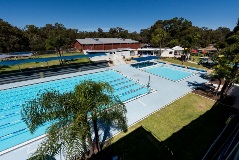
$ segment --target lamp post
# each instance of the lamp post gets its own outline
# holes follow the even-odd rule
[[[18,67],[21,72],[22,72],[19,64],[18,63]]]

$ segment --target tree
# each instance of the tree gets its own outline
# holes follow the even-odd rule
[[[191,22],[183,18],[180,18],[176,17],[169,20],[158,20],[152,27],[151,25],[150,33],[152,33],[158,28],[163,28],[166,32],[167,34],[165,38],[164,39],[164,43],[166,46],[170,46],[170,41],[174,39],[178,39],[179,44],[182,44],[183,40],[184,41],[186,34],[182,34],[187,30],[188,30],[193,27]]]
[[[125,105],[121,102],[119,98],[114,96],[113,93],[113,88],[108,84],[104,82],[98,82],[98,83],[91,81],[85,81],[84,84],[76,86],[75,91],[77,97],[81,97],[81,99],[85,99],[92,103],[87,103],[85,104],[88,108],[85,109],[89,112],[90,112],[91,121],[93,122],[94,131],[95,135],[97,150],[100,152],[101,148],[99,144],[98,125],[98,123],[99,119],[102,123],[107,122],[109,125],[109,123],[113,123],[123,130],[127,129],[126,117],[125,116],[126,110]],[[81,91],[90,91],[87,95],[86,93]],[[111,108],[110,106],[115,106]]]
[[[239,78],[238,68],[239,62],[239,19],[238,20],[237,25],[232,32],[231,32],[226,40],[226,47],[219,52],[220,56],[218,56],[217,61],[218,65],[215,68],[215,75],[222,75],[220,74],[223,70],[223,75],[224,76],[220,77],[225,79],[225,82],[222,88],[220,96],[222,99],[224,96],[225,91],[235,82],[238,82]]]
[[[47,50],[52,49],[54,49],[59,56],[60,57],[62,56],[61,51],[63,48],[65,44],[66,36],[66,27],[65,29],[64,25],[57,23],[56,22],[54,26],[50,24],[46,24],[46,26],[41,29],[43,29],[43,33],[45,32],[46,37],[47,35],[46,42],[46,48]],[[61,65],[63,63],[61,59],[59,59]]]
[[[165,30],[162,28],[159,28],[155,29],[152,35],[151,43],[155,45],[158,45],[159,43],[160,49],[160,55],[161,53],[161,49],[163,41],[165,38],[167,34]]]
[[[45,43],[46,39],[42,35],[41,30],[37,27],[33,25],[27,25],[24,30],[24,32],[26,36],[29,40],[29,44],[30,50],[35,51],[40,51],[45,50]]]
[[[129,38],[133,39],[134,40],[139,41],[140,39],[140,35],[135,31],[131,33],[129,33]]]
[[[118,32],[117,28],[110,28],[109,32],[109,36],[113,38],[118,38]]]
[[[178,39],[172,39],[171,41],[170,39],[169,46],[170,48],[171,46],[171,48],[175,46],[178,46],[179,44]]]
[[[230,33],[230,29],[225,27],[218,27],[217,29],[213,31],[213,36],[212,34],[213,38],[211,39],[215,40],[215,47],[216,47],[218,51],[226,47],[226,36]]]
[[[140,41],[143,43],[149,44],[150,42],[150,35],[151,37],[150,33],[150,29],[149,28],[147,29],[141,29],[140,32]]]
[[[103,29],[99,28],[98,29],[98,37],[101,38],[105,38],[106,36],[104,31],[103,33]]]
[[[62,93],[52,90],[41,93],[37,98],[26,102],[21,112],[23,120],[27,125],[32,133],[39,127],[47,123],[51,122],[51,126],[47,130],[46,138],[38,148],[36,152],[31,156],[41,156],[45,155],[54,156],[58,154],[62,151],[65,153],[67,159],[78,157],[88,158],[93,155],[93,144],[91,132],[91,125],[92,123],[97,142],[99,140],[97,122],[101,121],[108,124],[112,123],[121,129],[126,131],[127,125],[126,116],[125,118],[126,110],[125,105],[120,101],[118,97],[113,95],[113,88],[108,83],[104,82],[83,81],[83,82],[76,86],[73,92]]]
[[[6,22],[1,19],[0,20],[0,51],[4,53],[10,52],[21,51],[25,51],[29,49],[29,41],[27,37],[25,37],[24,32],[20,29],[11,25],[7,22]]]
[[[66,29],[63,36],[65,37],[65,41],[64,39],[65,42],[63,46],[63,47],[67,49],[72,48],[74,48],[74,43],[77,38],[78,29],[77,31],[77,29],[73,29],[69,28],[71,29]]]
[[[221,57],[217,60],[218,64],[215,69],[211,76],[213,78],[217,79],[219,82],[217,89],[216,87],[215,95],[217,95],[223,79],[225,78],[227,79],[231,77],[228,77],[230,68],[230,65],[228,65],[228,61],[227,58]]]

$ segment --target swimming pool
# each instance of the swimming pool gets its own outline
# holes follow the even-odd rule
[[[69,91],[73,91],[75,85],[79,84],[79,82],[88,79],[95,81],[105,81],[109,83],[115,90],[114,94],[119,96],[120,100],[125,102],[126,101],[143,95],[151,91],[150,89],[117,72],[113,70],[109,70],[107,71],[99,72],[85,75],[62,79],[41,83],[20,87],[4,90],[0,90],[0,141],[0,152],[7,149],[27,141],[37,137],[44,134],[46,129],[50,124],[43,126],[36,130],[35,134],[30,134],[30,132],[26,125],[21,118],[21,107],[24,102],[37,96],[40,91],[46,89],[52,89],[59,90],[61,93]]]
[[[138,62],[147,61],[155,59],[159,59],[158,58],[157,56],[149,56],[145,57],[133,58],[133,60],[136,60]]]
[[[145,71],[167,79],[174,81],[180,81],[180,80],[188,77],[193,75],[193,73],[191,72],[186,71],[177,69],[176,68],[168,67],[165,65],[156,65],[158,66],[154,66],[149,68],[145,68]]]
[[[147,61],[143,62],[142,62],[131,64],[132,67],[139,68],[147,67],[150,66],[155,65],[158,63]]]

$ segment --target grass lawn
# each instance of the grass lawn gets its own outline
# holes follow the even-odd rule
[[[215,102],[200,96],[191,93],[157,112],[145,119],[130,127],[127,133],[121,133],[114,137],[109,143],[112,143],[96,156],[95,158],[104,157],[103,159],[110,159],[114,156],[127,159],[183,159],[181,160],[201,159],[207,150],[223,128],[227,119],[235,110],[235,109],[218,104],[215,104]]]
[[[196,64],[198,63],[184,62],[184,65],[196,68],[198,68],[207,70],[210,69],[201,65]],[[176,59],[168,58],[164,58],[166,59],[159,59],[162,61],[168,62],[176,64],[178,64],[182,65],[182,62],[180,60]]]
[[[194,62],[198,63],[199,61],[200,56],[191,56],[191,58],[194,58]]]

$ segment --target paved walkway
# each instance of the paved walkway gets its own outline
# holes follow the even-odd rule
[[[195,64],[199,64],[196,62],[188,60],[187,62],[194,63]]]
[[[124,65],[109,67],[118,71],[122,74],[126,75],[134,79],[134,80],[144,84],[148,84],[149,78],[150,75],[150,87],[157,91],[144,96],[135,100],[126,103],[128,124],[129,126],[134,124],[143,119],[152,113],[164,107],[168,104],[183,96],[189,92],[194,88],[208,81],[199,73],[192,76],[179,82],[174,82],[151,74],[132,67],[128,64]],[[18,155],[18,160],[24,160],[28,158],[29,154],[33,153],[37,146],[41,141],[41,139],[34,142],[19,148],[7,153],[0,156],[0,159],[9,160],[16,159],[16,155]],[[14,86],[19,86],[23,85],[36,83],[73,76],[74,75],[80,75],[100,71],[107,69],[100,69],[98,70],[94,70],[64,75],[58,76],[39,79],[26,82],[21,82],[0,86],[0,89],[5,89],[10,88]],[[101,130],[100,135],[102,139],[109,138],[119,132],[116,128],[103,129],[105,130]],[[56,157],[57,160],[62,160],[64,158]]]

